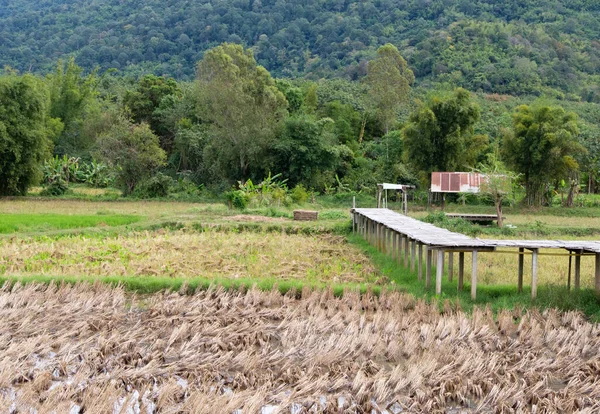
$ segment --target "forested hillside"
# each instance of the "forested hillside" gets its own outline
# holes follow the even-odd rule
[[[121,73],[136,75],[150,72],[182,79],[193,79],[196,64],[207,50],[223,42],[240,43],[254,51],[257,61],[277,77],[307,77],[311,79],[340,76],[353,80],[366,74],[367,62],[373,58],[378,47],[388,42],[397,46],[415,73],[417,84],[445,83],[481,92],[517,95],[545,95],[562,99],[600,101],[600,93],[597,88],[600,71],[600,3],[594,0],[457,0],[224,0],[220,1],[130,0],[0,0],[0,62],[24,72],[46,73],[52,71],[58,58],[75,55],[77,64],[88,70],[99,66],[101,71],[116,67]]]

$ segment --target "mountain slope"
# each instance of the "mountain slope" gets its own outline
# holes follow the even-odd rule
[[[344,76],[354,80],[362,76],[377,47],[387,42],[396,44],[408,60],[420,83],[445,82],[485,92],[519,95],[543,93],[600,102],[600,94],[596,89],[600,76],[600,4],[594,0],[506,1],[490,0],[216,0],[212,1],[138,0],[0,0],[0,62],[23,71],[46,72],[52,69],[57,59],[74,54],[78,64],[89,69],[98,66],[103,70],[113,67],[132,75],[147,72],[171,75],[181,79],[193,78],[195,63],[201,58],[203,51],[225,41],[242,43],[254,49],[258,60],[276,76]]]

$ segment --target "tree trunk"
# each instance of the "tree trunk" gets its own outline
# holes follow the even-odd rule
[[[363,115],[363,116],[361,124],[361,128],[359,136],[359,143],[362,143],[364,136],[366,125],[366,115]]]
[[[495,201],[496,213],[498,218],[497,219],[497,223],[499,228],[502,228],[503,226],[502,207],[502,199]]]

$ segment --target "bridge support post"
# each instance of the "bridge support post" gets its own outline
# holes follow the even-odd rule
[[[538,265],[538,253],[539,249],[532,249],[532,280],[531,293],[532,299],[536,299],[537,295],[537,291]]]
[[[581,270],[581,254],[584,253],[580,250],[579,249],[576,253],[575,262],[575,268],[574,285],[574,289],[576,290],[580,290]]]
[[[471,287],[471,296],[472,300],[476,300],[477,286],[477,261],[478,251],[473,249],[472,254],[472,266]]]
[[[411,242],[411,271],[414,272],[415,270],[416,252],[416,242],[417,241],[413,240]]]
[[[451,283],[453,281],[454,267],[454,252],[450,251],[448,253],[448,279]]]
[[[458,290],[463,290],[464,272],[464,256],[465,258],[464,252],[459,252],[459,256],[458,285]]]
[[[432,250],[430,246],[426,246],[426,287],[428,290],[431,286],[432,266]]]
[[[595,256],[595,292],[600,295],[600,253],[596,253]]]
[[[519,248],[518,263],[518,292],[521,293],[523,288],[523,284],[524,264],[524,248]]]
[[[444,266],[443,264],[444,260],[444,252],[442,249],[438,249],[437,252],[437,257],[436,280],[436,295],[441,295],[442,285],[442,278]]]
[[[418,280],[420,281],[422,280],[423,272],[423,245],[422,243],[418,243]]]

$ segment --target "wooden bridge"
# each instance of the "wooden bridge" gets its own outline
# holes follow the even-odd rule
[[[471,284],[471,297],[476,300],[477,284],[477,256],[479,252],[495,252],[499,247],[518,249],[518,286],[519,293],[523,288],[524,261],[525,249],[532,252],[532,270],[531,293],[533,300],[537,295],[538,258],[540,249],[564,249],[570,257],[575,256],[575,271],[574,286],[576,290],[580,288],[581,256],[595,255],[595,291],[600,294],[600,242],[588,241],[530,240],[493,240],[473,238],[432,225],[386,209],[364,209],[356,208],[351,210],[353,217],[353,230],[361,235],[380,250],[397,258],[399,263],[404,262],[404,266],[418,271],[418,279],[422,280],[424,270],[427,288],[431,287],[434,255],[436,262],[436,274],[435,283],[436,295],[441,293],[445,254],[448,254],[448,278],[452,281],[454,269],[454,253],[458,253],[458,289],[463,289],[465,252],[472,254]],[[569,282],[571,269],[570,265],[569,270]]]

